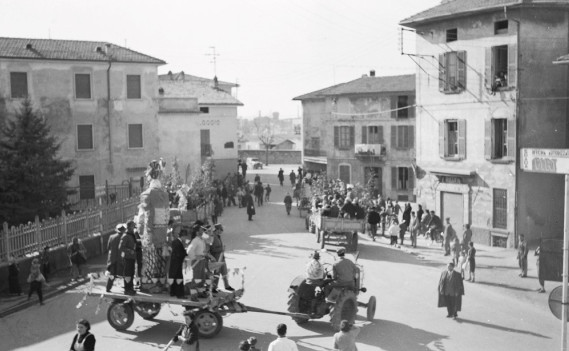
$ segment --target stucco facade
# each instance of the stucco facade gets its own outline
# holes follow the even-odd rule
[[[417,155],[418,177],[416,193],[418,202],[444,217],[450,216],[455,229],[465,223],[471,224],[476,242],[492,245],[516,246],[519,234],[526,234],[530,241],[537,241],[541,237],[561,237],[563,230],[563,176],[521,172],[519,165],[519,149],[524,148],[567,148],[567,68],[551,65],[554,59],[568,51],[568,6],[543,5],[538,7],[528,3],[517,6],[479,9],[466,15],[459,12],[449,15],[447,10],[441,18],[424,16],[403,20],[401,24],[416,29],[416,53],[424,57],[425,64],[417,68]],[[452,78],[450,62],[445,60],[450,55],[458,56],[458,74]],[[453,4],[441,4],[441,14],[449,6],[459,7],[461,0],[455,0]],[[450,79],[456,79],[460,82],[447,89]],[[501,65],[504,71],[501,80],[498,72]],[[453,145],[457,145],[457,152],[452,152]]]
[[[237,118],[237,108],[243,104],[231,95],[231,89],[235,84],[220,82],[213,80],[193,76],[182,73],[160,75],[159,87],[160,95],[160,111],[158,115],[158,134],[160,141],[160,153],[166,160],[171,162],[176,157],[180,166],[180,170],[185,170],[189,164],[191,172],[197,170],[206,158],[212,158],[215,163],[215,177],[222,177],[237,170],[238,151],[237,136],[238,123]]]
[[[0,53],[0,107],[10,119],[21,104],[22,98],[12,96],[12,73],[22,73],[27,85],[27,94],[33,103],[34,107],[47,121],[52,133],[61,143],[60,155],[62,159],[72,160],[76,171],[69,185],[79,186],[79,176],[94,177],[94,185],[99,189],[107,182],[111,184],[119,184],[132,177],[136,178],[141,176],[150,158],[158,157],[157,114],[157,67],[165,62],[153,58],[148,62],[120,62],[111,58],[110,62],[60,58],[50,59],[49,55],[45,58],[6,57],[6,52]],[[127,98],[127,76],[139,76],[140,86],[140,95],[135,98]],[[83,76],[90,96],[77,98],[77,73]],[[136,135],[136,142],[129,141],[129,127]],[[94,53],[99,43],[78,42],[92,47]],[[112,50],[120,50],[124,52],[129,50],[115,46],[108,46]],[[41,52],[40,44],[30,45],[30,50],[38,46],[37,52]],[[108,84],[110,84],[110,103],[108,104]],[[79,140],[85,136],[89,139],[89,129],[92,140]],[[78,136],[78,128],[87,133]]]
[[[374,173],[378,176],[374,186],[383,196],[402,201],[414,201],[414,173],[412,168],[414,157],[415,115],[414,104],[414,76],[379,77],[365,76],[354,81],[295,98],[302,101],[303,112],[304,160],[306,169],[312,169],[314,156],[326,157],[326,170],[329,177],[342,179],[348,183],[366,185]],[[401,97],[405,102],[404,107],[398,106],[398,101]],[[344,137],[350,140],[340,141]]]

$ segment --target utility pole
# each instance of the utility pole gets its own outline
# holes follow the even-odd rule
[[[216,60],[217,56],[221,56],[217,53],[216,54],[216,50],[215,46],[211,46],[210,49],[212,49],[212,53],[205,54],[206,56],[210,56],[212,57],[212,61],[209,62],[212,63],[213,63],[214,71],[214,77],[218,76],[217,75],[216,70]]]

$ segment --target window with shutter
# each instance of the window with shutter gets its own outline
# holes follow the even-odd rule
[[[397,118],[408,118],[409,116],[409,108],[405,108],[409,106],[409,97],[405,95],[401,96],[397,96]]]
[[[492,141],[493,141],[492,134],[492,122],[491,120],[487,120],[485,121],[484,122],[484,155],[486,160],[491,160],[492,158],[492,152],[493,148]]]
[[[378,143],[380,144],[384,144],[384,137],[383,126],[377,126],[378,132]]]
[[[79,196],[81,200],[91,199],[95,199],[95,182],[94,175],[86,175],[82,176],[79,176]]]
[[[448,153],[447,149],[446,136],[446,122],[444,121],[439,121],[439,155],[442,159],[446,157]]]
[[[408,177],[408,189],[412,189],[414,186],[414,176],[415,178],[414,172],[412,167],[410,167],[407,169]]]
[[[458,59],[457,67],[458,71],[457,74],[457,78],[458,82],[457,87],[458,88],[463,90],[466,89],[467,83],[467,76],[466,55],[466,51],[458,51],[457,54],[457,61]]]
[[[517,65],[518,65],[517,61],[518,57],[517,52],[517,44],[509,44],[508,47],[508,59],[507,82],[509,87],[516,87],[517,83]]]
[[[10,72],[11,97],[15,99],[16,98],[24,98],[28,95],[28,91],[27,74],[26,72]]]
[[[466,89],[466,74],[467,68],[466,51],[453,51],[439,55],[439,90],[444,93],[459,93]]]
[[[347,128],[349,128],[349,133],[350,138],[348,148],[353,148],[355,145],[355,127],[352,126]]]
[[[398,114],[396,108],[397,110],[398,97],[396,96],[391,96],[390,101],[391,114],[391,118],[397,118]]]
[[[90,78],[91,78],[90,74],[75,74],[75,90],[76,98],[79,99],[91,99],[91,85]]]
[[[446,140],[445,144],[446,146],[445,153],[445,157],[449,157],[453,158],[457,156],[459,152],[458,145],[458,122],[455,120],[446,120],[445,123],[446,131],[445,136]]]
[[[392,167],[391,170],[391,184],[392,190],[396,190],[398,189],[397,182],[397,167]]]
[[[362,126],[361,131],[362,131],[361,136],[361,143],[363,144],[367,144],[367,126]]]
[[[510,161],[514,161],[516,158],[516,120],[514,119],[508,119],[507,122],[507,157]]]
[[[94,150],[93,136],[93,132],[92,125],[88,124],[89,125],[77,125],[77,150]]]
[[[339,149],[339,126],[334,126],[334,144],[335,148]]]
[[[128,134],[129,148],[142,148],[143,146],[143,135],[142,124],[129,124],[128,127]]]
[[[408,102],[409,106],[413,106],[408,109],[409,112],[408,117],[411,118],[415,118],[416,113],[415,112],[416,108],[414,105],[416,104],[415,97],[416,96],[411,95],[410,97],[409,95],[409,100]]]
[[[446,55],[444,54],[439,54],[439,61],[438,59],[439,67],[439,91],[444,92],[445,92],[446,82]]]
[[[355,145],[354,134],[354,130],[356,129],[352,126],[339,126],[335,127],[335,134],[337,128],[338,138],[337,136],[338,141],[337,148],[340,150],[348,150]],[[335,142],[336,140],[336,134],[335,136]]]
[[[141,99],[141,76],[139,75],[127,75],[127,99]]]

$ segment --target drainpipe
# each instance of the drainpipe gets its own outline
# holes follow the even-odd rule
[[[112,63],[110,55],[109,58],[107,72],[107,114],[108,136],[109,158],[109,162],[112,166],[113,163],[112,152],[111,125],[111,102],[110,71]]]

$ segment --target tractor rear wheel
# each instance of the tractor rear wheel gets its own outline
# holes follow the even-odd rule
[[[343,320],[348,320],[349,323],[353,324],[358,310],[358,306],[357,299],[355,293],[351,290],[343,290],[337,298],[335,303],[330,313],[330,322],[332,327],[335,331],[339,331],[340,327],[340,322]]]
[[[298,294],[293,292],[289,294],[289,297],[287,305],[287,311],[290,313],[301,313],[299,308],[300,298]],[[300,317],[291,316],[294,321],[298,324],[302,324],[306,323],[310,320],[309,319]]]

